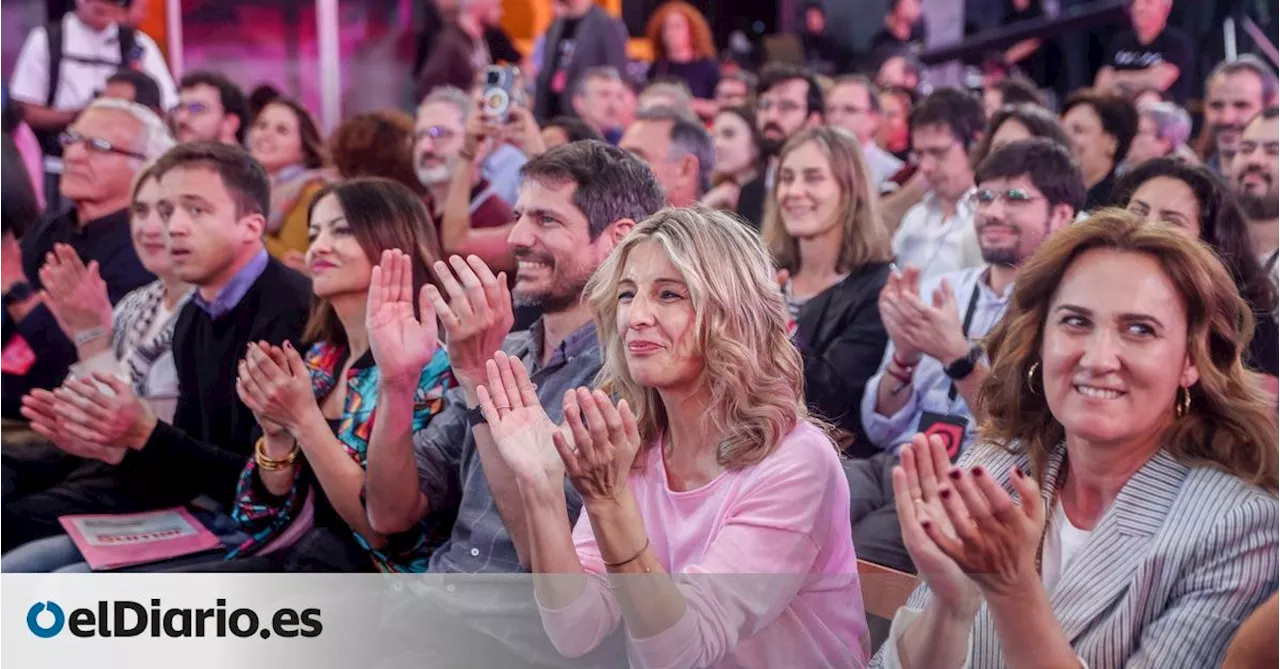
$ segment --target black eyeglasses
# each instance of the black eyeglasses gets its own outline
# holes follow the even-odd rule
[[[1007,206],[1021,206],[1042,198],[1020,188],[1011,188],[1004,191],[1000,191],[989,189],[981,189],[973,192],[969,197],[970,203],[975,206],[988,206],[999,199]]]
[[[88,151],[92,153],[103,154],[111,153],[130,157],[142,160],[148,160],[147,156],[141,153],[128,150],[117,147],[107,140],[96,137],[89,137],[74,131],[64,131],[59,136],[59,141],[64,150],[74,145],[83,143]]]

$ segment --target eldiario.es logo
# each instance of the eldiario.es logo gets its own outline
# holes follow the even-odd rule
[[[95,608],[76,608],[66,614],[60,605],[52,601],[37,602],[30,607],[26,621],[30,632],[40,638],[53,638],[65,629],[77,637],[125,638],[143,636],[176,638],[233,637],[246,638],[256,636],[265,639],[275,636],[290,638],[315,638],[323,632],[319,608],[308,608],[300,611],[289,608],[278,609],[270,616],[269,625],[263,626],[256,611],[244,607],[227,611],[225,599],[218,598],[214,608],[163,608],[159,599],[150,599],[150,607],[130,600],[98,601]]]

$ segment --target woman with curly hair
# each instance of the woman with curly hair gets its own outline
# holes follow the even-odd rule
[[[397,181],[422,197],[426,194],[425,188],[417,176],[413,161],[414,119],[404,112],[396,109],[384,109],[353,116],[343,121],[330,135],[328,145],[333,164],[341,178],[380,177]]]
[[[1186,163],[1178,158],[1167,157],[1151,160],[1126,173],[1118,182],[1113,203],[1146,218],[1163,222],[1192,239],[1198,239],[1215,250],[1231,276],[1238,291],[1252,310],[1256,326],[1243,360],[1247,367],[1271,377],[1280,376],[1280,339],[1276,317],[1277,300],[1276,287],[1252,250],[1247,221],[1229,186],[1205,167]]]

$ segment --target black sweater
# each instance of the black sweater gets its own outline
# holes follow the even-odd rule
[[[797,321],[798,344],[803,355],[806,399],[810,409],[853,435],[854,440],[848,451],[853,457],[867,457],[879,450],[867,440],[862,426],[860,406],[867,382],[878,371],[888,340],[878,309],[878,297],[888,278],[891,266],[887,263],[870,263],[855,269],[843,280],[807,301],[801,308]]]
[[[159,422],[142,450],[131,452],[123,463],[125,474],[160,505],[183,504],[204,493],[225,505],[230,505],[239,476],[252,453],[256,420],[248,408],[240,402],[235,390],[237,366],[251,342],[265,340],[276,345],[288,340],[297,345],[308,316],[312,292],[308,280],[273,259],[235,307],[215,320],[192,300],[183,309],[175,325],[173,350],[181,392],[172,425]]]

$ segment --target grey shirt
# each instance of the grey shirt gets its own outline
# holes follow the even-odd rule
[[[457,508],[457,518],[450,538],[432,554],[428,571],[440,573],[515,573],[527,571],[519,562],[514,544],[500,515],[484,473],[472,433],[466,423],[467,408],[460,389],[454,389],[447,397],[447,406],[425,428],[414,435],[415,453],[421,491],[426,495],[434,511]],[[538,320],[528,331],[509,334],[503,343],[502,350],[521,359],[529,371],[540,401],[549,418],[559,424],[563,419],[563,395],[568,389],[592,384],[602,364],[594,323],[588,323],[572,333],[553,352],[545,366],[541,366],[542,321]],[[575,524],[581,508],[581,498],[566,479],[565,486],[570,525]]]

